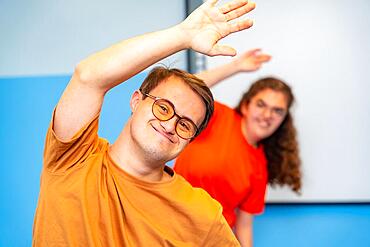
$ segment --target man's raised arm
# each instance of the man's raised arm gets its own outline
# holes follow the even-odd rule
[[[66,141],[72,138],[75,133],[99,113],[106,92],[115,86],[135,75],[160,60],[181,50],[189,48],[209,56],[223,55],[232,56],[237,52],[231,47],[218,44],[219,40],[231,33],[240,31],[248,28],[253,25],[251,20],[234,20],[254,9],[255,4],[244,0],[237,0],[231,1],[221,6],[216,6],[217,0],[208,0],[198,8],[187,18],[178,25],[161,31],[150,33],[123,41],[88,57],[78,64],[72,77],[57,106],[54,121],[54,131],[60,139]]]

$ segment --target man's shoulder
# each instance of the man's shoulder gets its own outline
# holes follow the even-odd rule
[[[222,207],[220,203],[211,197],[204,189],[200,188],[194,187],[184,178],[180,175],[176,173],[177,179],[177,187],[181,187],[181,192],[179,192],[179,198],[185,200],[189,207],[192,207],[209,215],[213,215],[213,217],[218,214],[222,211]]]
[[[182,185],[188,193],[186,200],[187,208],[192,214],[193,218],[196,223],[197,229],[196,231],[201,232],[206,232],[205,237],[202,242],[202,246],[240,246],[228,224],[222,214],[222,208],[221,204],[214,199],[204,190],[200,188],[195,188],[179,175],[179,181],[184,184]]]

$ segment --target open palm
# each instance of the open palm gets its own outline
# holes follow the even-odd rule
[[[239,57],[234,60],[234,64],[242,71],[249,72],[258,70],[262,65],[263,64],[269,61],[270,61],[271,57],[269,54],[263,53],[262,54],[261,49],[254,49],[248,51],[244,53]]]
[[[190,38],[189,44],[191,49],[209,56],[222,55],[235,55],[236,51],[231,47],[223,45],[219,45],[218,41],[231,33],[237,32],[249,28],[253,24],[251,20],[234,20],[237,18],[242,16],[255,8],[255,4],[244,0],[235,0],[219,7],[216,7],[217,0],[208,0],[190,15],[181,25],[182,29],[186,32],[186,36]]]

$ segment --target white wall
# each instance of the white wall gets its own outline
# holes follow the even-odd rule
[[[311,202],[347,202],[370,201],[370,96],[370,1],[364,0],[346,1],[342,0],[310,1],[284,0],[279,1],[261,0],[256,2],[258,6],[250,17],[254,19],[255,25],[249,30],[226,39],[223,43],[231,44],[240,52],[257,47],[273,55],[273,60],[258,72],[247,75],[238,75],[222,83],[213,90],[217,99],[231,106],[236,105],[242,93],[255,79],[269,75],[277,76],[287,81],[293,88],[297,100],[294,110],[295,122],[298,129],[304,177],[303,184],[303,195],[299,197],[284,189],[269,190],[268,201]],[[229,60],[225,58],[208,58],[208,67],[214,67]]]
[[[76,64],[83,58],[96,51],[104,48],[119,41],[136,35],[169,27],[183,20],[185,13],[184,1],[148,0],[135,1],[123,0],[55,0],[51,1],[45,0],[1,0],[0,5],[0,29],[1,33],[0,46],[0,76],[40,75],[61,74],[71,74]],[[185,69],[185,53],[183,52],[170,58],[166,64]]]

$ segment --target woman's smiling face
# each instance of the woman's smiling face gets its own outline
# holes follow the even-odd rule
[[[263,90],[262,90],[252,97],[249,103],[245,104],[241,107],[242,119],[242,130],[248,142],[252,145],[257,145],[258,142],[272,135],[279,127],[285,118],[287,114],[288,110],[288,104],[286,95],[280,91],[276,91],[268,88]]]

